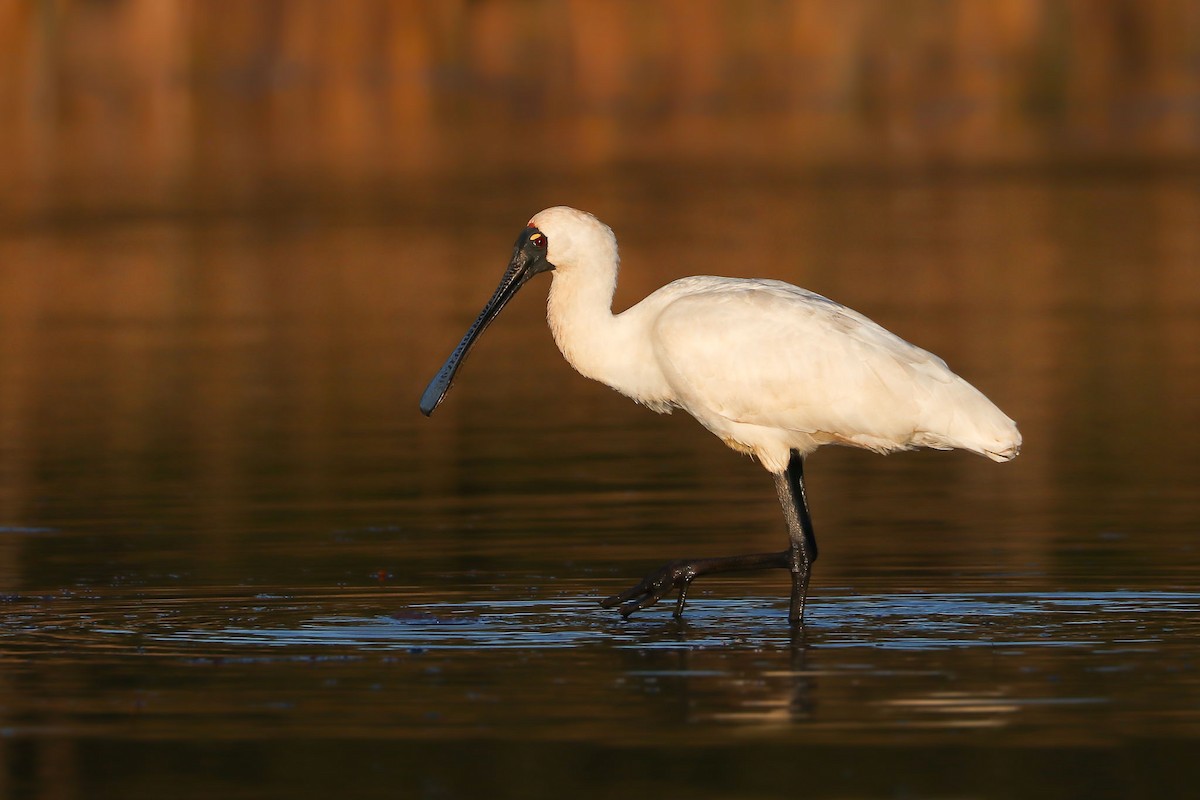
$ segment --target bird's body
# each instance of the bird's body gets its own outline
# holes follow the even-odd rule
[[[448,389],[457,367],[478,335],[522,284],[535,272],[553,271],[546,315],[556,343],[569,363],[582,375],[599,381],[659,412],[683,409],[735,450],[753,455],[775,478],[793,544],[785,553],[674,563],[608,602],[629,613],[654,602],[673,586],[680,588],[679,614],[689,582],[699,574],[730,569],[788,566],[794,577],[792,620],[802,614],[810,564],[817,555],[803,491],[803,459],[822,444],[844,444],[883,453],[919,447],[963,448],[1002,462],[1017,456],[1022,441],[1015,424],[979,391],[950,370],[942,359],[898,337],[857,312],[817,294],[780,281],[699,276],[675,280],[620,314],[611,313],[619,262],[613,231],[591,215],[564,206],[537,213],[524,231],[502,285],[424,395],[421,409],[430,414]]]
[[[611,231],[595,220],[591,247],[573,249],[576,258],[568,270],[556,263],[548,304],[548,321],[560,350],[575,369],[658,411],[682,408],[735,450],[754,455],[769,472],[784,470],[794,449],[804,456],[823,444],[845,444],[884,453],[917,447],[963,448],[1000,461],[1015,457],[1021,442],[1015,424],[980,392],[950,370],[940,358],[903,340],[857,312],[817,294],[780,281],[699,276],[675,280],[620,314],[610,312],[619,267]],[[531,221],[541,230],[583,212],[551,208]]]

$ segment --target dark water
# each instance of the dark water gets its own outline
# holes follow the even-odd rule
[[[909,182],[629,170],[478,185],[416,185],[375,198],[131,214],[66,212],[8,223],[0,242],[0,793],[36,797],[1180,797],[1200,780],[1200,432],[1200,194],[1190,176],[996,175]],[[844,301],[945,358],[1021,423],[1026,452],[1005,466],[961,453],[870,454],[828,448],[811,458],[809,486],[821,549],[804,633],[788,631],[785,575],[700,580],[682,624],[663,605],[624,622],[594,602],[668,559],[781,548],[784,534],[769,476],[682,416],[659,417],[574,374],[556,352],[543,323],[544,284],[531,284],[493,328],[432,420],[416,412],[419,393],[495,284],[516,234],[531,212],[563,200],[595,210],[618,230],[624,261],[619,307],[682,274],[759,275],[787,279]]]

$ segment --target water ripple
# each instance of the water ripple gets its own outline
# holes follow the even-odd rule
[[[955,648],[1148,648],[1173,638],[1200,635],[1200,593],[1114,591],[1110,592],[888,594],[817,596],[809,606],[803,632],[792,632],[786,621],[786,604],[777,598],[702,598],[690,605],[684,621],[673,620],[667,603],[626,620],[597,606],[592,596],[469,599],[458,601],[430,601],[427,595],[305,595],[265,594],[248,597],[105,598],[101,596],[6,598],[6,614],[0,622],[0,641],[9,653],[53,647],[60,652],[82,649],[157,651],[302,651],[338,649],[352,653],[470,649],[544,650],[598,646],[673,650],[714,647],[773,648],[802,642],[814,648],[881,648],[911,650]]]
[[[775,599],[706,599],[690,608],[684,622],[671,619],[666,609],[657,609],[626,621],[596,607],[591,598],[555,598],[549,599],[470,601],[455,603],[414,603],[398,613],[361,616],[350,614],[318,615],[286,625],[271,624],[272,615],[267,613],[247,624],[197,628],[183,625],[150,633],[150,638],[165,642],[258,647],[330,647],[418,651],[441,649],[561,649],[601,643],[615,647],[690,648],[730,645],[765,647],[789,643],[794,639],[785,619],[786,609]],[[1125,591],[1100,593],[1010,594],[924,594],[821,597],[810,606],[803,636],[813,647],[873,647],[911,649],[990,647],[1094,647],[1107,644],[1155,644],[1184,628],[1200,628],[1200,594]]]

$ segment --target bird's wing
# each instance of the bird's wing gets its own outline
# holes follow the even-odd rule
[[[655,350],[664,371],[685,403],[737,422],[807,432],[824,432],[840,438],[852,435],[901,437],[918,427],[922,408],[935,386],[959,380],[940,358],[901,339],[859,313],[816,294],[785,283],[759,280],[705,279],[679,289],[677,297],[665,305],[656,320]]]

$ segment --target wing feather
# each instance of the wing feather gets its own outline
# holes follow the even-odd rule
[[[922,428],[923,411],[939,388],[959,380],[938,357],[903,340],[857,312],[817,294],[778,281],[711,279],[695,283],[662,309],[656,321],[656,354],[665,373],[688,409],[718,414],[731,421],[823,435],[852,442],[855,438],[895,440],[902,447]]]

